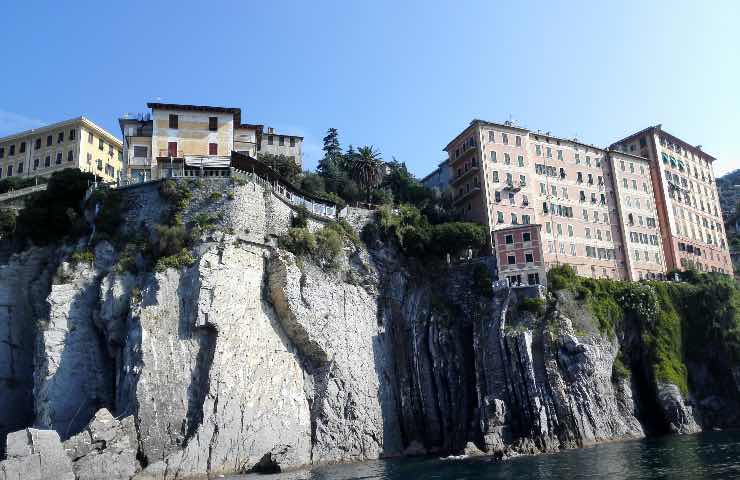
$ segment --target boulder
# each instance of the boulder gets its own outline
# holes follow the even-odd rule
[[[70,459],[65,453],[58,433],[52,430],[39,430],[31,428],[27,428],[7,435],[6,460],[0,462],[0,480],[75,480]]]
[[[101,409],[96,413],[94,418],[83,431],[64,442],[64,449],[72,462],[74,472],[78,480],[90,480],[104,478],[114,480],[130,480],[139,469],[139,465],[137,459],[136,436],[133,417],[129,416],[119,421],[111,415],[107,409]]]

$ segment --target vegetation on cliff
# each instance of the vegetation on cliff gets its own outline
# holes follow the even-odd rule
[[[553,267],[548,273],[548,280],[551,290],[567,289],[575,293],[577,299],[587,307],[595,318],[602,333],[611,336],[623,333],[627,321],[633,321],[637,325],[656,380],[676,384],[684,394],[688,391],[687,360],[712,361],[707,355],[718,359],[723,358],[735,363],[740,362],[740,287],[734,279],[720,274],[689,272],[681,273],[681,282],[664,282],[654,281],[630,282],[578,277],[570,266]]]

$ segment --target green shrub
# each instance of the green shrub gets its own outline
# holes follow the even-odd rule
[[[169,268],[181,269],[192,265],[195,261],[195,259],[187,248],[183,248],[180,252],[174,255],[165,256],[158,259],[155,265],[155,270],[158,272],[163,272]]]
[[[171,256],[177,254],[187,247],[191,238],[185,227],[181,225],[170,226],[158,224],[154,228],[155,239],[154,244],[154,251],[155,257]]]
[[[469,250],[478,251],[484,249],[487,245],[487,236],[485,227],[476,223],[466,222],[451,222],[435,225],[432,227],[429,251],[439,254],[444,254],[448,253],[455,254]]]
[[[94,263],[95,259],[94,253],[90,250],[80,250],[72,253],[69,258],[69,262],[73,265],[82,264],[80,263],[90,264],[90,265]]]
[[[195,215],[193,219],[194,224],[202,231],[206,231],[212,229],[217,225],[218,221],[217,217],[211,215],[206,213],[201,212]]]
[[[620,351],[619,355],[615,359],[612,368],[612,379],[615,381],[619,381],[627,379],[631,376],[631,372],[629,368],[625,365],[622,352]]]
[[[91,198],[93,204],[97,203],[100,205],[100,209],[95,220],[97,234],[114,239],[123,220],[123,206],[120,192],[108,189],[96,191]]]
[[[210,201],[215,202],[217,202],[221,200],[222,198],[222,194],[219,192],[212,192],[209,197]]]
[[[315,236],[316,240],[316,249],[314,255],[315,259],[328,268],[333,268],[338,267],[343,248],[343,242],[341,234],[335,228],[331,228],[327,226],[318,231]]]
[[[192,196],[191,189],[201,186],[193,181],[189,181],[187,186],[170,179],[161,182],[159,189],[160,195],[170,203],[171,207],[171,215],[174,216],[175,214],[184,210],[189,206]]]
[[[488,269],[485,265],[478,263],[473,267],[473,291],[478,295],[484,297],[489,297],[493,294],[492,281],[491,275]]]
[[[278,240],[280,247],[293,253],[296,255],[311,255],[316,251],[317,243],[315,235],[306,228],[289,228],[287,234],[280,236]]]
[[[295,208],[295,213],[292,217],[291,222],[291,226],[294,228],[307,228],[308,224],[308,219],[309,213],[307,207],[300,205]]]
[[[566,264],[553,266],[547,273],[548,283],[549,287],[553,290],[572,289],[574,288],[577,282],[577,276],[574,268]]]
[[[530,312],[539,315],[543,314],[545,311],[545,300],[541,298],[524,298],[519,304],[519,310]]]
[[[233,191],[229,191],[227,194],[228,201],[229,200],[233,200],[235,199],[235,195]]]
[[[81,207],[83,198],[88,187],[95,179],[94,175],[75,169],[65,169],[53,173],[50,178],[47,189],[33,194],[27,200],[24,208],[18,214],[16,225],[16,235],[23,239],[28,239],[38,244],[47,244],[61,239],[67,236],[79,236],[85,233],[88,229],[83,217]]]
[[[10,237],[14,234],[16,226],[17,212],[13,209],[8,209],[4,208],[0,210],[0,238],[6,238]]]

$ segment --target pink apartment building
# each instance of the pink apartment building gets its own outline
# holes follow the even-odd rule
[[[643,130],[615,143],[612,148],[640,156],[650,161],[650,173],[659,219],[664,254],[668,270],[694,267],[701,271],[710,271],[729,274],[733,272],[717,189],[712,169],[715,158],[703,151],[700,146],[693,146],[663,130],[660,124]]]
[[[673,251],[688,252],[689,238],[675,239],[662,228],[666,221],[661,213],[663,202],[660,193],[663,188],[654,178],[662,172],[649,157],[620,150],[606,149],[517,127],[507,122],[502,124],[475,120],[446,146],[450,167],[450,186],[455,194],[455,201],[468,219],[489,226],[491,249],[497,254],[500,276],[527,283],[537,280],[544,283],[546,270],[557,264],[571,264],[580,275],[596,278],[630,279],[661,278],[674,264],[688,267],[688,263],[672,260]],[[715,231],[718,250],[726,244],[723,231]],[[703,205],[712,197],[718,209],[717,191],[698,201]],[[529,231],[530,245],[516,239]],[[692,243],[692,253],[704,247]],[[727,268],[716,265],[718,271],[731,272]],[[720,254],[707,249],[705,255]]]

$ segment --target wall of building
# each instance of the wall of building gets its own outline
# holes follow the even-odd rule
[[[78,163],[77,167],[84,171],[93,173],[101,177],[106,181],[116,181],[119,177],[122,166],[122,149],[119,145],[115,145],[105,138],[97,131],[89,127],[81,127],[78,145],[79,149]]]
[[[56,171],[67,168],[77,168],[95,173],[108,182],[116,179],[121,169],[121,145],[111,134],[105,135],[94,125],[80,118],[44,127],[19,135],[14,135],[0,141],[0,148],[4,151],[0,163],[1,178],[14,177],[48,176]],[[97,147],[100,138],[104,141],[105,155],[101,155],[92,148],[87,147],[88,132],[93,133],[93,141]],[[102,170],[97,170],[95,162],[100,157]],[[92,164],[87,164],[87,153],[91,154]],[[109,148],[113,150],[113,156],[107,155]]]
[[[284,155],[294,160],[298,166],[302,166],[302,138],[294,136],[266,132],[262,136],[261,147],[259,153],[264,154]],[[293,144],[291,147],[291,140]],[[281,140],[283,144],[281,145]]]
[[[663,250],[659,219],[650,175],[650,164],[647,159],[610,150],[609,156],[614,172],[614,186],[618,200],[620,233],[625,250],[625,261],[628,278],[632,280],[640,280],[644,278],[661,278],[666,272],[666,264]]]
[[[635,152],[650,160],[652,181],[662,227],[661,232],[667,270],[693,267],[703,271],[718,271],[731,274],[732,269],[714,175],[712,171],[712,157],[666,133],[659,128],[655,127],[614,145],[616,149]]]
[[[158,157],[168,157],[168,142],[177,142],[177,157],[209,155],[209,143],[217,143],[218,156],[228,156],[233,149],[234,129],[234,114],[217,112],[159,109],[153,109],[152,113],[153,123],[153,136],[152,140],[153,156]],[[178,129],[169,128],[169,114],[178,115]],[[217,117],[217,131],[209,131],[209,117]]]
[[[494,231],[494,237],[499,279],[509,279],[512,283],[533,284],[546,284],[546,267],[542,254],[542,244],[540,236],[541,225],[533,224],[529,225],[508,227]]]

